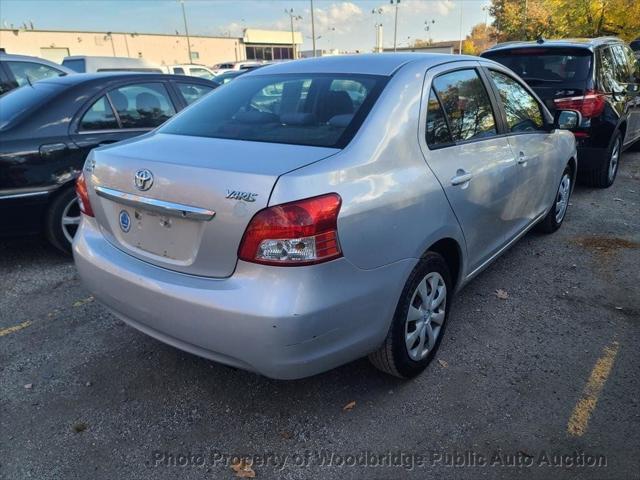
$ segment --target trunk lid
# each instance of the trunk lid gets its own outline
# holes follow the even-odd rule
[[[544,103],[553,115],[556,110],[556,106],[553,100],[562,98],[583,96],[587,90],[585,82],[580,84],[558,85],[554,84],[548,85],[532,85],[531,87]]]
[[[238,247],[248,223],[255,213],[266,206],[275,182],[280,175],[335,154],[339,149],[209,138],[157,133],[93,152],[88,179],[91,205],[105,237],[118,248],[139,259],[161,267],[193,275],[213,277],[229,277],[235,269]],[[135,174],[147,171],[153,178],[151,183],[144,172],[136,187]]]

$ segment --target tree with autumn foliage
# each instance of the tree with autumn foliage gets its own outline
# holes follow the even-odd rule
[[[473,27],[470,34],[466,38],[463,43],[462,53],[470,55],[477,55],[495,44],[496,31],[494,27],[485,23],[481,23],[474,26]]]
[[[532,40],[539,37],[550,38],[617,36],[628,41],[640,36],[640,0],[492,0],[490,12],[495,19],[493,25],[496,32],[496,39],[501,42],[515,40]]]

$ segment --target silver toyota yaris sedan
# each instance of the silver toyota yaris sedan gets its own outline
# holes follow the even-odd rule
[[[264,67],[219,88],[154,131],[130,141],[93,150],[76,185],[84,215],[73,245],[76,266],[86,287],[118,317],[144,333],[176,347],[225,364],[285,380],[313,375],[369,354],[376,367],[402,378],[420,373],[433,357],[443,335],[454,293],[534,226],[547,233],[558,229],[565,217],[577,167],[574,136],[566,130],[580,121],[578,112],[556,112],[555,119],[518,76],[498,64],[480,58],[431,54],[380,54],[318,58]]]

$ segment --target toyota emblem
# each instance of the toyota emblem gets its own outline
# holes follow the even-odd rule
[[[141,169],[136,172],[134,179],[135,185],[139,190],[144,191],[149,190],[153,184],[153,174],[147,169]]]

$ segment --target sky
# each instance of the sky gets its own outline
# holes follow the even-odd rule
[[[0,24],[3,28],[18,27],[32,22],[36,29],[102,31],[150,33],[184,34],[184,25],[179,0],[0,0]],[[241,36],[243,28],[258,28],[290,30],[290,19],[285,10],[293,9],[294,15],[303,17],[295,22],[295,29],[303,33],[305,42],[303,49],[311,49],[310,0],[184,0],[190,35]],[[384,47],[393,47],[394,6],[387,0],[314,0],[314,8],[317,48],[330,49],[370,51],[375,43],[375,23],[382,23],[384,31]],[[405,46],[417,39],[431,39],[438,41],[459,40],[461,13],[463,35],[468,34],[474,24],[492,20],[487,14],[488,0],[399,0],[397,46]],[[425,30],[425,22],[429,23],[429,31]]]

